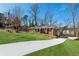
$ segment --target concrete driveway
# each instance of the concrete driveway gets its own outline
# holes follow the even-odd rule
[[[14,43],[4,44],[0,45],[0,56],[19,56],[31,53],[38,50],[46,48],[52,46],[62,43],[67,39],[62,38],[58,38],[56,39],[45,40],[35,41],[30,41],[20,42]]]

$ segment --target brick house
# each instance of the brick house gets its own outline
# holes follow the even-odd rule
[[[32,27],[28,28],[28,31],[31,32],[36,32],[40,33],[47,34],[50,36],[56,36],[57,35],[57,31],[56,27],[52,26],[51,27],[49,26],[50,27],[46,26],[43,26],[39,27]]]

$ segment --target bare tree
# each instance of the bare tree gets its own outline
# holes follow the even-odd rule
[[[79,19],[75,22],[78,22],[76,23],[77,31],[77,35],[79,39]]]
[[[14,15],[14,19],[13,23],[14,29],[17,31],[15,32],[19,32],[20,28],[21,28],[21,24],[22,18],[21,17],[23,13],[22,9],[19,8],[21,7],[15,7],[13,11]]]
[[[79,23],[78,21],[77,27],[79,28]]]
[[[54,15],[50,13],[49,16],[49,20],[50,26],[56,25],[57,22],[58,21],[53,19]]]
[[[41,23],[40,21],[41,26],[44,26],[44,19],[41,19]]]
[[[72,16],[73,24],[74,36],[76,36],[75,27],[75,22],[76,10],[76,4],[72,3],[74,4],[71,4],[71,10]]]
[[[32,5],[29,11],[30,15],[31,13],[32,18],[32,22],[34,26],[37,26],[37,22],[39,10],[39,8],[38,4],[33,4],[35,5]]]
[[[56,25],[57,22],[58,21],[53,19],[54,15],[47,11],[44,16],[44,23],[47,27],[48,25],[51,26]]]
[[[64,20],[65,24],[65,28],[66,26],[68,28],[71,23],[70,19],[68,18]]]
[[[49,21],[51,27],[52,25],[53,15],[50,14],[49,17]]]
[[[44,16],[44,25],[48,26],[49,25],[48,22],[49,16],[49,12],[47,10]]]
[[[12,15],[10,11],[9,9],[9,11],[5,13],[3,21],[3,25],[5,29],[9,32],[11,32],[12,26]]]

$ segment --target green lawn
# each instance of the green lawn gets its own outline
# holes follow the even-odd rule
[[[66,40],[64,43],[54,46],[41,50],[34,52],[30,54],[27,55],[30,56],[79,56],[79,40]]]
[[[39,40],[43,40],[50,39],[50,37],[48,37],[48,35],[36,33],[24,32],[17,33],[13,33],[5,32],[0,29],[0,44],[12,43],[15,42],[26,41]]]

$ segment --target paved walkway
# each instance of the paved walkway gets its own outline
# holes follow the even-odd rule
[[[62,38],[58,38],[58,39],[44,40],[36,41],[32,41],[20,42],[7,44],[0,45],[0,56],[19,56],[31,53],[32,52],[42,49],[52,46],[62,43],[67,39]]]

